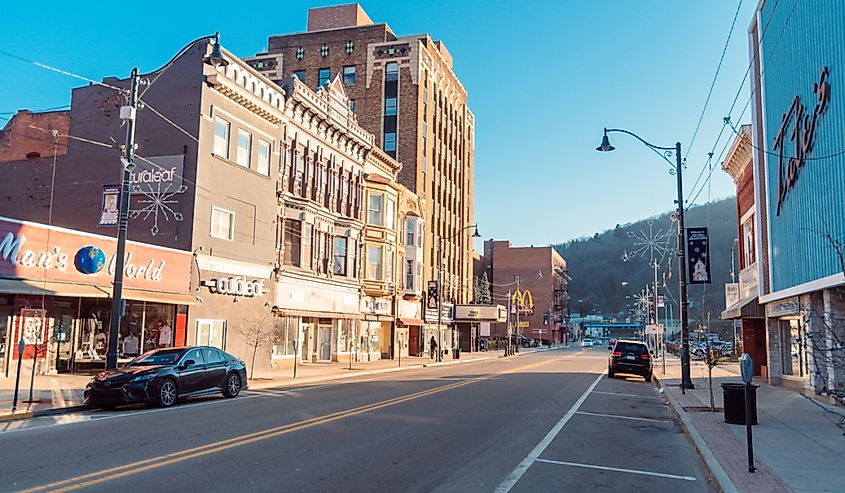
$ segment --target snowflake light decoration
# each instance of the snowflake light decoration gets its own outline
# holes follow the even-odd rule
[[[638,232],[628,232],[628,234],[634,241],[634,249],[630,251],[625,250],[621,259],[625,262],[639,258],[643,259],[647,258],[652,262],[654,261],[661,262],[670,251],[669,243],[673,235],[672,231],[660,229],[655,230],[652,222],[650,220],[648,228],[648,232],[641,230]]]
[[[140,217],[145,221],[151,217],[153,218],[153,224],[150,229],[151,235],[156,236],[159,232],[159,217],[168,222],[171,218],[178,222],[183,220],[183,214],[173,209],[173,205],[179,202],[176,196],[183,193],[187,190],[187,186],[181,185],[172,191],[173,183],[168,183],[162,191],[162,183],[158,182],[155,189],[153,184],[147,184],[145,189],[138,185],[133,186],[132,193],[141,195],[135,202],[141,207],[138,209],[130,209],[130,218],[135,219]]]

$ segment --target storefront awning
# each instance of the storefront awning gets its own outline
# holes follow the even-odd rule
[[[721,313],[721,320],[728,320],[746,317],[747,318],[763,318],[765,315],[764,310],[760,306],[757,297],[755,297],[739,301]]]
[[[109,298],[110,294],[106,289],[95,286],[85,284],[50,282],[45,282],[30,280],[0,279],[0,293],[7,294],[34,295],[94,298]]]
[[[324,318],[345,319],[362,320],[362,315],[358,313],[327,312],[290,309],[275,307],[274,308],[277,314],[284,316],[294,316],[314,318]]]
[[[399,322],[407,326],[421,326],[426,325],[424,321],[420,319],[410,318],[399,318]]]
[[[167,304],[182,305],[197,305],[202,303],[195,296],[188,294],[161,292],[150,291],[130,288],[124,288],[122,292],[122,297],[127,300],[142,301]]]

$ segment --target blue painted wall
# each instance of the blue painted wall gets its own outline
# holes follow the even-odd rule
[[[841,240],[845,241],[845,0],[767,0],[761,10],[759,29],[764,32],[761,46],[766,152],[777,153],[772,144],[782,124],[782,117],[789,109],[795,96],[799,94],[808,114],[812,115],[818,99],[812,88],[818,80],[823,67],[829,67],[830,100],[826,112],[817,120],[814,146],[794,186],[787,194],[777,216],[779,169],[778,156],[766,154],[768,215],[770,231],[772,293],[841,272],[839,261],[834,249],[821,234],[827,227]],[[794,144],[787,135],[784,156],[794,156]]]

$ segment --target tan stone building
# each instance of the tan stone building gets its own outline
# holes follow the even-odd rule
[[[437,252],[440,238],[444,238],[444,301],[471,302],[472,274],[472,229],[464,229],[473,222],[474,116],[467,105],[467,93],[453,70],[453,61],[443,42],[433,40],[428,34],[397,36],[386,23],[373,23],[357,3],[339,6],[309,9],[307,32],[269,37],[268,50],[247,61],[273,81],[294,75],[314,90],[340,75],[349,99],[349,107],[356,113],[360,125],[375,135],[375,144],[403,164],[397,179],[423,201],[425,222],[425,261],[424,280],[437,279]]]

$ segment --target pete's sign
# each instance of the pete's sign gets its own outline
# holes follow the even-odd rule
[[[116,261],[116,240],[112,238],[33,223],[0,218],[0,277],[7,277],[98,285],[111,289]],[[127,287],[164,291],[189,292],[191,253],[127,241],[127,250],[124,271],[124,280]],[[108,267],[95,274],[83,274],[74,268],[73,257],[79,249],[87,245],[97,246],[105,253]]]
[[[798,179],[800,169],[804,167],[807,157],[812,153],[815,140],[817,120],[827,109],[830,98],[830,86],[828,80],[829,69],[825,66],[821,71],[818,81],[813,84],[813,92],[816,96],[816,104],[810,115],[801,101],[800,96],[796,95],[788,111],[783,114],[781,125],[774,139],[773,147],[778,156],[778,197],[776,214],[780,215],[781,207],[790,189],[794,186]],[[785,155],[787,140],[793,142],[792,156],[787,158]]]

